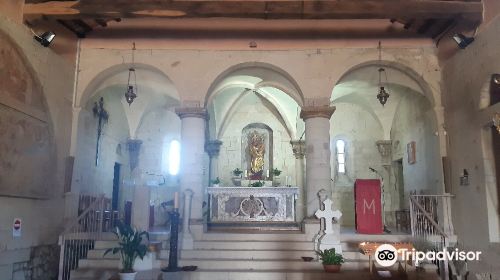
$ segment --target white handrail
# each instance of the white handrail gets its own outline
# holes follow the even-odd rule
[[[431,242],[437,250],[446,250],[449,246],[449,240],[450,234],[453,234],[453,228],[451,220],[450,206],[451,204],[449,200],[455,196],[448,194],[441,195],[410,195],[410,217],[412,234],[415,238],[425,242]],[[444,260],[442,264],[442,270],[441,278],[447,280],[449,276],[448,261]]]

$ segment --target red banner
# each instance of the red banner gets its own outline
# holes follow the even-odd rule
[[[356,228],[357,233],[368,234],[379,234],[383,233],[382,217],[381,212],[381,187],[380,180],[376,179],[357,179],[355,183],[355,189],[354,193],[355,197],[355,206]]]

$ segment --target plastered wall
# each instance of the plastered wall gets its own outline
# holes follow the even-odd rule
[[[63,192],[65,165],[65,160],[69,153],[69,148],[71,125],[70,115],[74,80],[74,69],[66,60],[52,52],[49,48],[43,48],[33,40],[31,32],[26,28],[0,15],[0,30],[8,35],[26,60],[40,84],[48,111],[48,116],[51,128],[51,140],[54,145],[54,158],[45,164],[53,166],[52,174],[46,174],[48,179],[51,183],[46,193],[48,199],[30,199],[0,196],[0,274],[3,279],[11,279],[13,264],[28,261],[29,257],[30,247],[43,244],[53,244],[57,242],[57,237],[62,228],[62,220],[64,212]],[[12,224],[14,218],[21,218],[23,223],[22,236],[17,238],[12,238]],[[29,176],[29,170],[25,170],[25,176]],[[7,64],[6,71],[12,71],[16,69],[9,69]],[[1,134],[1,138],[8,136]]]
[[[496,187],[491,181],[495,181],[499,178],[485,179],[493,174],[487,172],[486,159],[491,159],[491,148],[484,140],[485,131],[489,130],[488,123],[495,112],[500,112],[498,103],[494,108],[479,110],[479,102],[481,94],[481,90],[492,74],[500,72],[500,39],[498,35],[500,31],[500,20],[498,16],[479,32],[474,43],[469,46],[464,50],[458,51],[453,58],[443,62],[442,89],[445,93],[443,101],[447,108],[446,121],[446,127],[448,134],[449,155],[451,163],[451,193],[455,195],[452,206],[454,226],[459,238],[459,245],[467,249],[480,250],[484,253],[481,262],[468,262],[469,268],[475,273],[485,274],[485,279],[498,279],[500,272],[500,267],[498,261],[500,257],[500,244],[496,242],[490,242],[490,238],[495,237],[490,230],[490,219],[499,220],[494,211],[488,208]],[[461,186],[460,181],[464,168],[468,170],[470,184],[466,186]],[[488,278],[491,272],[493,278]],[[497,228],[492,232],[498,232]]]

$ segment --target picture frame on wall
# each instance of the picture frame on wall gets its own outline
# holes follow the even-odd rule
[[[408,164],[412,164],[416,163],[416,143],[415,141],[411,141],[411,142],[407,144],[407,150],[408,160]]]

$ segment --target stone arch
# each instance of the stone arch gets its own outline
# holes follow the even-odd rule
[[[210,86],[205,97],[205,107],[210,104],[216,94],[220,91],[217,87],[227,78],[234,74],[246,69],[251,69],[258,68],[272,72],[276,74],[276,77],[281,77],[281,80],[264,80],[264,83],[257,86],[273,86],[283,91],[296,101],[299,106],[303,106],[304,102],[304,98],[301,90],[298,84],[290,74],[284,70],[272,64],[260,62],[245,62],[232,66],[220,73]]]
[[[163,78],[165,82],[171,85],[172,93],[170,96],[180,101],[180,97],[177,91],[177,89],[172,80],[162,71],[156,67],[148,64],[140,63],[124,63],[111,66],[95,75],[88,84],[81,95],[77,98],[75,106],[79,107],[84,106],[99,89],[105,81],[109,79],[115,75],[119,73],[128,71],[129,67],[133,67],[139,70],[143,70],[148,71],[157,75]],[[139,83],[142,81],[138,81]]]
[[[404,74],[410,78],[418,85],[421,90],[422,94],[429,100],[432,106],[439,106],[440,101],[435,95],[433,91],[425,79],[418,73],[415,70],[408,66],[397,62],[384,60],[380,61],[376,60],[368,61],[356,65],[347,70],[337,81],[335,84],[335,87],[337,85],[350,74],[359,70],[366,67],[381,66],[391,69],[396,70]]]

